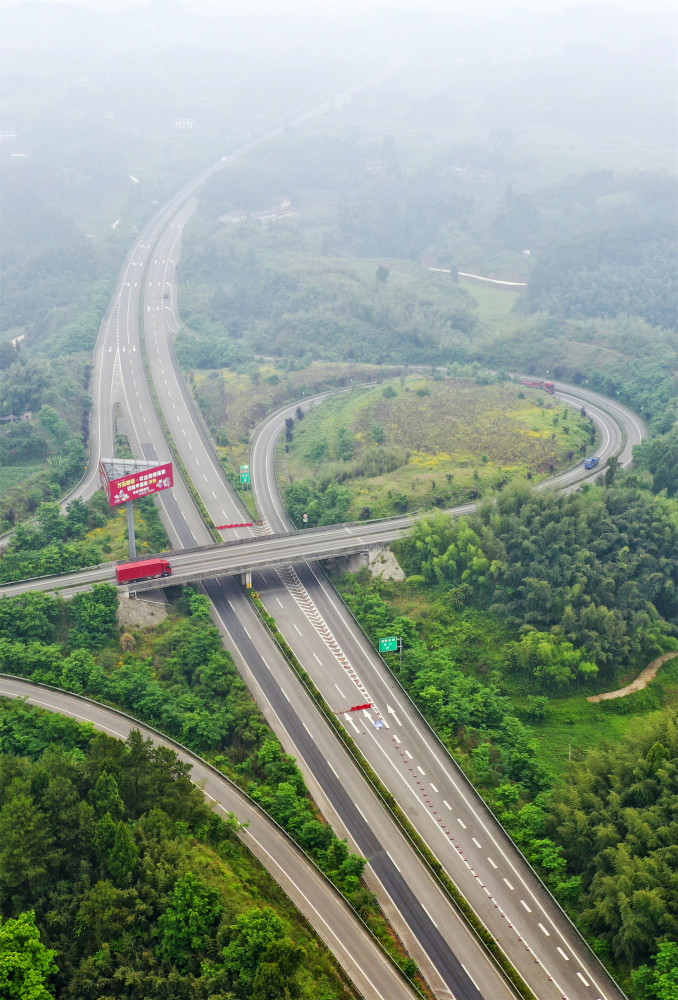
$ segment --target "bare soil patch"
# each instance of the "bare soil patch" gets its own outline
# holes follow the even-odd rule
[[[631,683],[623,688],[614,691],[602,693],[597,695],[589,696],[586,701],[594,703],[606,700],[613,700],[644,689],[655,677],[662,664],[675,657],[678,656],[678,651],[674,651],[666,653],[652,661]]]

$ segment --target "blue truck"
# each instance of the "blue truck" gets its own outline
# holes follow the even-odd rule
[[[600,459],[599,457],[589,457],[585,459],[584,466],[586,470],[592,469],[599,465]]]

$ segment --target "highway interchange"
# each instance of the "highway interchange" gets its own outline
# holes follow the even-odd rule
[[[539,1000],[613,1000],[622,996],[373,650],[316,563],[256,571],[254,584],[293,650],[372,766]],[[331,731],[262,626],[237,578],[220,574],[202,584],[214,606],[214,618],[238,666],[286,749],[296,757],[315,799],[336,830],[370,861],[365,877],[438,998],[501,1000],[513,993]],[[97,461],[114,454],[114,405],[124,411],[127,437],[137,458],[166,460],[169,452],[145,377],[139,326],[141,315],[150,371],[165,419],[191,478],[215,524],[247,520],[243,506],[232,491],[179,372],[172,350],[172,336],[178,330],[177,275],[182,230],[192,213],[199,184],[217,166],[189,184],[163,208],[141,234],[127,258],[98,339],[94,361],[91,463],[77,494],[87,498],[98,488]],[[158,495],[178,570],[183,559],[211,560],[209,573],[225,574],[225,558],[254,544],[283,546],[283,538],[266,539],[267,531],[281,536],[290,529],[275,484],[273,452],[287,412],[282,410],[262,426],[253,444],[251,467],[263,528],[230,531],[242,543],[216,548],[181,476],[175,475],[175,489]],[[645,428],[629,410],[584,390],[559,386],[561,398],[585,407],[601,428],[602,451],[627,463]],[[382,542],[407,528],[404,523],[337,529],[338,536],[359,532],[362,545],[369,533]],[[376,966],[371,981],[358,984],[365,997],[397,997]],[[317,556],[318,548],[300,556],[310,532],[291,535],[289,561]],[[340,946],[328,942],[343,965],[353,946],[350,930]],[[363,700],[375,706],[367,714],[343,713],[345,708]],[[581,467],[565,474],[559,486],[570,489],[581,477]],[[313,905],[317,908],[328,889],[321,887]]]

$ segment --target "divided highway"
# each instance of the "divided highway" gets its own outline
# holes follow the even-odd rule
[[[317,565],[296,560],[318,558],[318,545],[334,536],[335,552],[390,540],[407,527],[409,518],[380,525],[364,525],[290,534],[275,482],[273,451],[286,414],[283,410],[264,426],[255,440],[251,462],[257,499],[267,524],[261,530],[235,529],[238,545],[215,547],[182,477],[175,476],[175,489],[158,495],[174,552],[175,581],[183,579],[182,569],[216,577],[203,585],[214,605],[214,618],[240,669],[286,749],[297,757],[316,800],[337,831],[370,860],[366,877],[437,996],[468,1000],[503,1000],[513,994],[375,796],[280,655],[235,579],[221,575],[240,558],[237,570],[281,562],[297,565],[257,573],[255,584],[294,651],[361,750],[540,1000],[618,1000],[622,996],[381,661]],[[96,467],[99,455],[113,455],[115,404],[124,412],[128,439],[136,457],[164,460],[169,455],[146,381],[137,318],[142,315],[149,366],[165,419],[191,478],[215,523],[246,520],[241,502],[232,492],[179,372],[170,342],[179,325],[176,275],[182,230],[194,209],[193,194],[215,166],[185,187],[149,224],[129,254],[96,346],[93,390],[92,461],[77,495],[89,496],[97,488]],[[559,386],[558,395],[585,408],[600,425],[604,449],[626,464],[643,432],[642,424],[626,409],[580,389]],[[78,575],[78,586],[113,576],[111,567]],[[559,477],[562,488],[573,488],[582,477],[580,467]],[[372,983],[370,996],[395,997],[386,980]],[[376,706],[358,718],[344,711],[359,700]],[[351,951],[350,935],[334,951],[342,962]]]
[[[257,574],[255,584],[293,649],[329,703],[333,705],[384,784],[389,788],[540,1000],[554,998],[619,998],[619,991],[455,765],[372,649],[316,565],[301,564],[292,569]],[[152,322],[146,333],[149,356],[160,399],[172,401],[164,412],[191,476],[216,523],[237,520],[238,502],[234,497],[230,508],[221,489],[227,489],[221,468],[198,421],[172,354],[168,325]],[[272,474],[276,433],[261,434],[254,445],[251,463],[261,511],[270,527],[279,532],[287,528]],[[642,427],[619,407],[612,419],[606,400],[587,394],[586,408],[601,426],[602,454],[620,453],[623,464],[642,434]],[[295,743],[302,766],[336,825],[343,825],[370,860],[372,875],[377,873],[376,852],[364,848],[365,836],[356,838],[355,816],[328,794],[332,785],[316,783],[311,748]],[[407,876],[430,921],[428,933],[418,938],[425,952],[439,923],[410,868],[399,870]],[[359,720],[341,711],[350,704],[371,701],[376,709]],[[369,828],[375,823],[374,802],[357,808]],[[560,476],[563,488],[571,487],[582,472],[581,467]],[[235,615],[227,629],[233,630],[245,609],[231,599],[230,606]],[[466,963],[465,969],[478,980],[483,966]],[[241,542],[222,551],[230,554],[256,544]],[[170,257],[160,241],[158,269]],[[561,387],[563,392],[579,400],[577,388]],[[304,532],[293,534],[295,547],[304,543]],[[268,540],[278,548],[285,544],[281,536]],[[374,526],[375,531],[403,529],[391,526]],[[451,946],[466,959],[457,939]],[[371,529],[362,524],[354,529],[363,534]],[[284,413],[276,415],[279,428],[284,422]],[[445,985],[458,995],[448,977]],[[325,740],[321,738],[322,753],[326,760]]]

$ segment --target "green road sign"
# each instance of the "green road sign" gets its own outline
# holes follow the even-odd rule
[[[250,484],[251,480],[249,471],[245,472],[241,470],[240,476],[240,480],[241,484]]]
[[[379,641],[379,651],[380,653],[392,651],[397,651],[399,647],[399,641],[398,637],[392,636],[391,637],[381,638]]]

